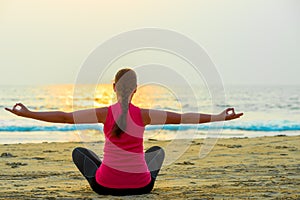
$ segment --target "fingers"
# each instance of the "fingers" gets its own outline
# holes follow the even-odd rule
[[[5,110],[10,112],[14,114],[17,114],[18,116],[18,112],[22,109],[26,107],[21,103],[16,103],[12,108],[12,109],[5,107]]]
[[[232,116],[230,115],[235,115],[235,113],[234,108],[227,108],[226,111],[226,115]]]
[[[13,110],[15,110],[16,109],[18,105],[16,104],[15,104],[12,109]]]
[[[235,119],[240,117],[244,114],[242,113],[237,113],[239,114],[235,114],[230,117],[233,119]]]
[[[235,112],[234,108],[228,108],[225,110],[226,116],[226,120],[230,120],[238,118],[242,116],[244,114],[242,113],[235,113]]]
[[[21,103],[16,103],[13,107],[12,111],[13,110],[19,110],[25,108],[25,106]],[[20,107],[20,109],[16,109],[19,107]]]
[[[17,103],[16,105],[22,107],[26,107],[21,103]]]
[[[5,110],[17,115],[17,114],[16,110],[14,110],[9,108],[5,108]]]
[[[235,115],[238,117],[238,118],[242,116],[243,114],[244,113],[239,113]]]
[[[5,107],[5,111],[6,110],[10,112],[14,111],[13,110]]]

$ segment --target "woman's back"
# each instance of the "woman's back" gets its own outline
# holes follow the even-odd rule
[[[112,188],[138,188],[147,185],[151,180],[150,173],[144,158],[143,137],[145,127],[142,118],[140,109],[130,103],[126,120],[127,122],[126,131],[118,137],[112,135],[111,133],[114,126],[122,112],[121,103],[116,103],[108,108],[107,116],[104,125],[105,142],[103,163],[97,171],[96,175],[96,179],[98,183],[104,186]]]

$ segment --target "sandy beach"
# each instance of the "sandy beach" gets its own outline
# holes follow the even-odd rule
[[[178,160],[162,169],[153,190],[150,194],[135,196],[134,199],[253,199],[300,199],[300,136],[276,136],[272,137],[244,138],[219,139],[211,153],[203,159],[199,159],[199,150],[203,140],[192,140],[188,149]],[[43,143],[41,144],[0,144],[0,180],[0,199],[130,199],[134,196],[119,197],[98,195],[92,191],[71,160],[72,148],[85,145],[81,143]],[[145,149],[154,145],[166,146],[168,141],[145,141]]]

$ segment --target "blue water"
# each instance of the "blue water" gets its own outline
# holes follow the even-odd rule
[[[227,132],[232,133],[231,137],[235,137],[234,133],[241,133],[245,136],[261,136],[270,135],[271,132],[277,134],[286,134],[290,132],[297,135],[300,135],[300,86],[225,86],[226,102],[216,103],[214,109],[212,109],[212,100],[209,92],[204,88],[199,87],[193,94],[186,93],[184,88],[176,91],[175,95],[167,89],[148,88],[141,88],[139,93],[137,93],[134,102],[137,106],[159,109],[165,109],[177,112],[194,112],[199,111],[205,113],[213,113],[220,112],[227,107],[235,107],[237,112],[244,112],[244,116],[237,120],[223,123],[225,124],[214,123],[197,125],[179,125],[147,126],[146,130],[154,134],[162,129],[164,133],[180,132],[184,133],[190,130],[196,130],[199,134],[203,134],[208,130],[217,130],[221,129]],[[51,86],[0,86],[0,143],[5,143],[8,134],[11,140],[18,142],[23,142],[20,135],[25,136],[30,133],[39,132],[46,134],[53,134],[53,132],[59,132],[68,134],[79,130],[86,131],[95,131],[102,132],[103,126],[99,124],[90,124],[70,125],[46,123],[16,116],[4,110],[5,107],[12,107],[16,102],[21,102],[27,105],[29,109],[43,111],[60,110],[70,112],[73,110],[105,106],[109,105],[115,101],[111,86],[103,86],[93,94],[90,94],[89,86],[83,87],[75,94],[74,94],[72,85],[55,85]],[[39,140],[38,135],[36,140]]]
[[[160,130],[179,131],[192,130],[190,129],[204,130],[202,131],[209,130],[219,129],[221,128],[227,130],[255,131],[264,132],[270,132],[293,131],[300,131],[300,123],[286,120],[278,121],[269,121],[268,123],[258,122],[254,122],[248,123],[236,122],[238,123],[232,122],[226,123],[220,126],[208,125],[157,125],[147,126],[146,130],[151,131]],[[0,128],[0,132],[29,132],[40,131],[55,132],[59,131],[66,132],[64,131],[87,130],[96,130],[103,131],[103,125],[95,124],[79,124],[75,125],[53,125],[49,126],[33,125],[26,125],[20,126],[14,125],[8,126],[2,125]]]

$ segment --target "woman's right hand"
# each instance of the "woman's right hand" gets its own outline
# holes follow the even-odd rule
[[[242,113],[237,113],[236,115],[234,108],[228,108],[226,109],[218,115],[221,117],[222,121],[224,120],[228,121],[226,120],[231,120],[236,119],[242,116],[244,114]]]
[[[12,109],[8,108],[6,108],[4,109],[16,115],[24,117],[27,117],[31,111],[24,105],[22,103],[18,103],[14,105]]]

